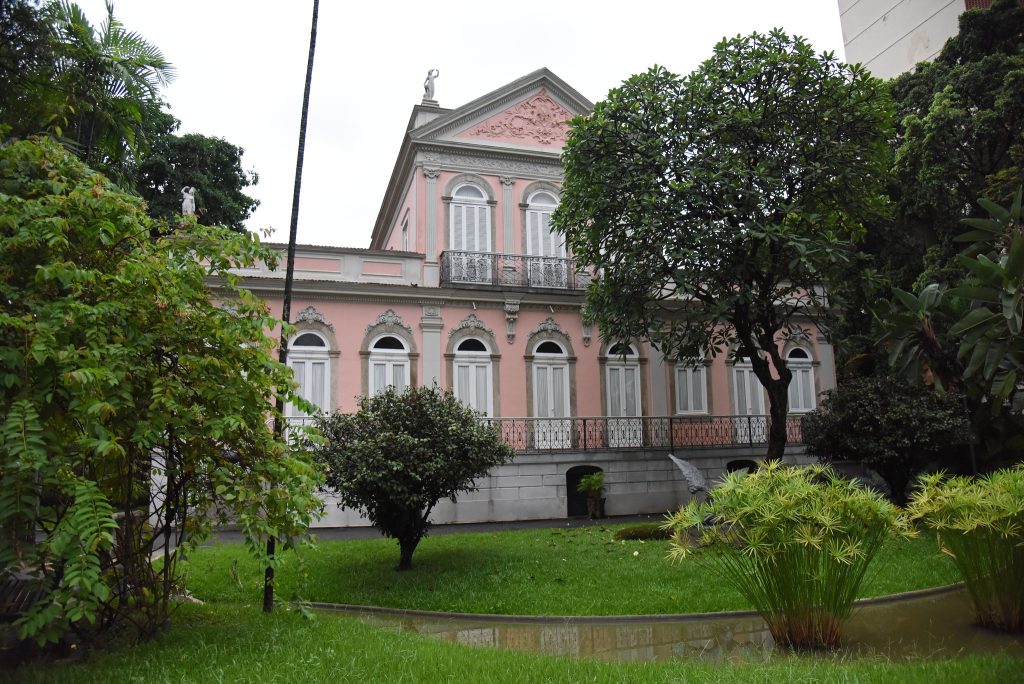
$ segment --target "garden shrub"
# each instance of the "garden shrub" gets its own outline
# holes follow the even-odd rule
[[[413,552],[428,529],[430,512],[440,499],[449,498],[454,501],[459,493],[476,490],[475,481],[494,467],[512,460],[515,451],[504,443],[495,428],[480,421],[477,413],[460,402],[451,391],[433,386],[411,387],[398,393],[393,386],[374,396],[360,398],[359,409],[355,414],[336,413],[318,417],[316,423],[326,441],[315,449],[315,456],[325,469],[327,485],[338,494],[340,506],[358,509],[385,535],[398,540],[400,548],[399,570],[410,570]]]
[[[926,387],[912,384],[899,377],[881,376],[853,378],[844,383],[840,389],[827,392],[819,407],[804,417],[802,428],[803,439],[809,451],[823,462],[840,461],[859,462],[876,471],[888,484],[897,503],[905,503],[908,485],[918,473],[937,460],[941,462],[954,451],[959,456],[959,447],[969,439],[969,424],[956,398],[951,395],[938,395]]]
[[[762,614],[777,644],[795,648],[834,647],[840,643],[842,622],[850,615],[853,602],[869,564],[888,535],[907,532],[907,525],[896,507],[879,496],[844,479],[827,466],[791,467],[771,460],[754,473],[736,472],[728,474],[706,503],[691,502],[669,518],[665,526],[673,531],[670,556],[676,560],[692,556],[726,579]],[[699,533],[700,545],[710,547],[693,553],[691,530]]]
[[[613,538],[618,541],[627,540],[665,540],[672,537],[671,531],[661,524],[655,523],[646,523],[618,529],[614,534]]]
[[[965,582],[974,604],[978,619],[983,625],[1007,631],[1024,632],[1024,465],[1018,464],[1015,468],[996,471],[979,479],[958,476],[947,478],[941,472],[921,479],[922,486],[913,496],[909,512],[936,532],[940,547],[952,557]]]

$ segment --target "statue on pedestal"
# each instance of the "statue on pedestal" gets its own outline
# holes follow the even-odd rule
[[[424,88],[425,92],[424,97],[425,100],[433,100],[435,92],[434,80],[439,76],[439,70],[435,68],[428,71],[424,84]]]

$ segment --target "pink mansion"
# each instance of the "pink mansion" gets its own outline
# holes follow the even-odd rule
[[[548,226],[558,204],[562,171],[559,159],[571,117],[589,112],[593,104],[547,69],[541,69],[453,110],[427,98],[414,107],[367,249],[298,246],[292,318],[297,330],[290,342],[289,359],[302,395],[325,411],[354,411],[357,395],[372,394],[387,386],[438,383],[494,422],[519,453],[513,464],[498,468],[479,483],[480,490],[434,508],[434,523],[564,517],[587,512],[574,486],[582,474],[604,470],[609,515],[673,510],[689,496],[688,483],[667,456],[669,452],[698,466],[710,480],[730,468],[745,467],[761,456],[767,432],[766,397],[748,365],[719,356],[696,366],[673,363],[641,340],[605,340],[579,316],[590,274],[567,253],[563,239]],[[806,328],[789,336],[784,351],[795,374],[790,394],[792,458],[801,458],[798,414],[814,408],[819,393],[834,386],[833,349],[808,321]],[[284,268],[241,270],[245,285],[280,310]],[[356,513],[329,505],[322,526],[365,524]]]

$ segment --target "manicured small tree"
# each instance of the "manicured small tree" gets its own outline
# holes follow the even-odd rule
[[[923,520],[926,525],[936,531],[940,547],[953,558],[972,597],[978,619],[983,625],[1007,631],[1024,632],[1024,465],[1018,464],[1015,468],[997,471],[979,479],[964,477],[945,478],[944,474],[934,474],[923,479],[921,489],[915,493],[909,511],[914,518]]]
[[[754,473],[732,472],[712,493],[708,503],[692,502],[670,517],[665,526],[673,531],[670,554],[675,560],[691,556],[708,565],[709,570],[726,578],[761,614],[777,644],[795,648],[833,647],[840,643],[842,622],[848,617],[867,568],[887,536],[908,529],[897,508],[878,495],[838,476],[827,466],[789,467],[771,460]],[[701,546],[710,547],[694,552],[691,529],[698,531]]]
[[[954,397],[937,395],[928,388],[910,383],[902,378],[887,376],[872,376],[849,379],[837,390],[828,392],[818,408],[804,417],[802,429],[803,438],[808,450],[823,462],[852,461],[863,463],[878,472],[890,487],[896,503],[905,504],[907,487],[912,478],[930,463],[960,452],[969,437],[969,425],[961,406]]]
[[[353,414],[336,413],[318,418],[317,425],[326,441],[315,449],[316,458],[326,467],[326,483],[340,498],[339,506],[360,509],[384,535],[398,540],[400,551],[398,570],[410,569],[413,552],[429,527],[429,514],[440,499],[449,498],[454,501],[459,493],[476,490],[475,481],[495,466],[511,461],[514,451],[503,442],[495,429],[481,422],[475,412],[461,403],[452,392],[435,386],[409,387],[398,393],[392,386],[382,393],[360,399],[359,410]]]

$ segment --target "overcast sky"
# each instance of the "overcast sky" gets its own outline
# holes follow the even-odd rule
[[[455,108],[536,69],[547,67],[595,103],[630,75],[659,63],[678,73],[689,73],[707,57],[719,39],[779,27],[807,38],[816,49],[844,55],[836,0],[720,0],[716,2],[631,0],[626,2],[532,0],[492,5],[482,2],[407,3],[402,1],[350,2],[324,0],[320,7],[298,233],[299,243],[366,247],[412,107],[423,97],[422,83],[428,68],[439,68],[435,97],[442,107]],[[251,230],[273,228],[272,241],[287,240],[302,91],[308,46],[312,1],[220,0],[157,2],[150,0],[118,0],[114,16],[158,46],[177,69],[177,79],[163,92],[173,114],[182,121],[182,131],[222,137],[245,149],[244,166],[259,173],[259,184],[248,191],[262,203],[247,224]],[[78,0],[97,26],[104,16],[104,0]]]

